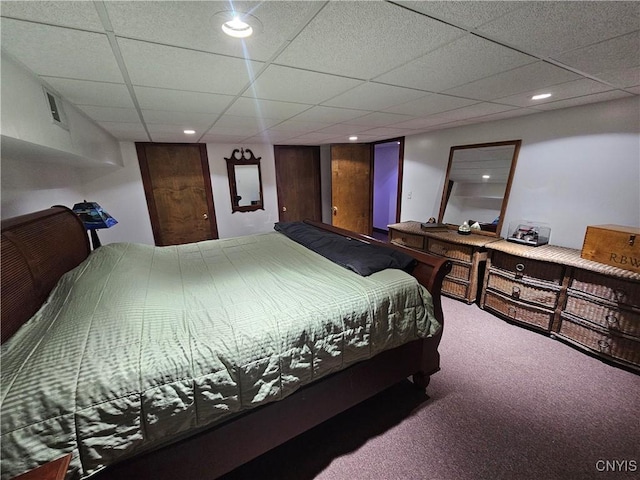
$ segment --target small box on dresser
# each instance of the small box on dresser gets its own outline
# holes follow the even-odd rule
[[[582,258],[594,261],[619,268],[625,269],[640,274],[640,228],[615,225],[606,225],[588,226],[586,231],[583,245],[581,253]]]

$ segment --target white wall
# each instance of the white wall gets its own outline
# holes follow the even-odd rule
[[[42,84],[38,78],[3,52],[1,62],[1,83],[2,105],[0,130],[3,140],[3,159],[9,156],[15,159],[33,158],[43,161],[53,159],[58,162],[62,157],[67,164],[92,164],[123,165],[117,140],[107,132],[89,119],[81,112],[64,100],[60,102],[67,120],[68,128],[64,128],[53,122]],[[42,155],[42,148],[48,149],[48,155]]]
[[[523,220],[544,222],[552,228],[550,243],[578,249],[582,247],[586,226],[607,223],[640,227],[640,101],[635,98],[619,100],[536,114],[505,120],[472,125],[406,137],[403,179],[402,220],[423,220],[438,215],[450,146],[507,140],[523,139],[503,226],[502,236],[506,236],[509,222]]]
[[[261,157],[261,168],[263,191],[264,210],[259,210],[252,212],[238,212],[232,213],[231,199],[225,158],[229,158],[234,149],[239,148],[238,144],[207,144],[207,154],[209,161],[219,238],[225,238],[272,231],[274,223],[278,221],[277,190],[276,190],[274,153],[272,145],[241,145],[244,149],[249,148],[256,157]]]
[[[84,199],[85,195],[81,173],[76,167],[46,163],[28,163],[3,157],[1,169],[1,205],[0,214],[4,219],[22,214],[45,209],[55,205],[64,205],[70,207]]]
[[[551,228],[551,243],[581,249],[586,226],[609,223],[640,227],[640,156],[639,121],[640,103],[636,98],[596,104],[406,137],[401,220],[423,220],[438,214],[450,146],[519,138],[523,140],[505,220],[505,229],[511,221],[522,219],[547,223]],[[135,148],[133,142],[121,142],[122,166],[92,168],[19,161],[2,156],[2,217],[8,217],[60,204],[70,206],[82,199],[97,201],[120,222],[114,228],[99,231],[102,242],[129,241],[154,244]],[[261,157],[265,211],[232,213],[225,160],[238,145],[207,144],[219,234],[221,238],[271,231],[278,218],[273,149],[272,145],[242,145]],[[321,152],[323,203],[323,218],[330,217],[330,176],[329,147],[323,146]]]
[[[154,241],[134,142],[121,142],[124,167],[91,179],[85,178],[86,190],[92,192],[90,196],[94,199],[120,223],[107,230],[100,230],[99,235],[103,244],[121,241],[142,243],[154,245]],[[225,238],[272,231],[274,223],[278,221],[277,201],[273,147],[269,145],[242,145],[242,147],[251,149],[256,157],[261,157],[261,168],[263,187],[264,210],[232,213],[226,161],[234,149],[240,147],[235,144],[207,144],[207,149],[218,232],[220,238]]]

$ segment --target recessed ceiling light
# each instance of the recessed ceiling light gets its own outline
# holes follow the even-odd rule
[[[550,93],[544,93],[546,94],[541,94],[532,96],[531,99],[534,100],[539,100],[548,98],[552,96],[552,94]]]
[[[187,129],[185,129],[184,132],[186,134],[191,135],[196,133],[195,130]]]
[[[481,176],[483,177],[481,178],[486,179],[490,179],[491,177],[491,176],[486,174]]]
[[[349,139],[350,141],[354,141],[358,140],[358,137],[354,135],[352,136],[350,136]]]
[[[237,38],[246,38],[250,36],[255,37],[262,33],[263,27],[259,19],[252,14],[233,10],[224,10],[216,13],[212,16],[211,21],[215,29],[220,29],[227,35]]]
[[[241,19],[239,15],[235,15],[232,19],[227,21],[222,24],[222,28],[223,32],[232,37],[237,38],[245,38],[251,36],[253,33],[253,28],[247,23]]]

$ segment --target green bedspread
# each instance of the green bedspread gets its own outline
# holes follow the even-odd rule
[[[86,261],[63,277],[41,310],[2,347],[1,410],[1,467],[3,479],[73,451],[72,465],[84,478],[116,461],[185,435],[189,431],[213,424],[243,410],[283,398],[305,384],[389,348],[439,331],[429,293],[407,274],[398,270],[385,270],[364,278],[335,264],[276,232],[172,247],[156,247],[134,244],[109,244],[92,253]]]

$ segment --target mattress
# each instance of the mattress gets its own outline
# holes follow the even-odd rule
[[[73,451],[72,469],[81,477],[88,477],[112,463],[171,442],[257,406],[282,399],[304,385],[386,350],[439,331],[440,327],[435,318],[430,294],[406,273],[398,269],[386,269],[364,277],[334,263],[277,232],[170,247],[122,243],[106,245],[93,252],[88,259],[61,279],[42,308],[2,347],[1,412],[1,470],[3,479]]]

